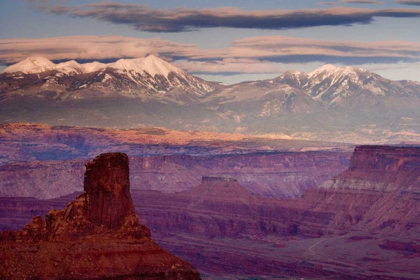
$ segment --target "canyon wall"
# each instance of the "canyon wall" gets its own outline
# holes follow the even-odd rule
[[[160,245],[189,261],[201,271],[210,275],[277,275],[307,277],[339,277],[343,279],[370,279],[379,275],[383,279],[414,279],[420,272],[418,255],[420,228],[419,162],[419,147],[399,147],[363,146],[356,149],[348,169],[316,188],[308,188],[302,197],[291,199],[278,199],[265,197],[246,188],[235,176],[224,171],[223,176],[205,175],[194,187],[178,193],[165,193],[154,190],[132,190],[132,197],[135,208],[142,222],[149,226]],[[37,202],[33,199],[0,199],[0,209],[9,209],[0,217],[4,227],[13,226],[13,219],[21,223],[31,211],[42,211],[42,207],[48,208],[48,203],[63,203],[58,199]],[[168,159],[164,157],[146,157],[141,159],[141,163],[150,169],[135,176],[147,176],[147,172],[154,172],[175,164],[183,164],[184,168],[194,168],[196,163],[180,157]],[[240,156],[230,163],[228,158],[222,165],[215,157],[207,162],[208,166],[217,166],[218,170],[241,164]],[[280,162],[276,157],[264,160],[278,168],[287,161],[283,158]],[[258,166],[258,157],[248,162],[243,158],[243,163]],[[14,208],[18,209],[15,218],[10,214]]]
[[[250,191],[264,196],[281,198],[290,197],[297,197],[303,194],[306,189],[314,187],[345,170],[348,164],[351,153],[322,151],[316,152],[286,152],[258,153],[239,155],[191,156],[187,155],[169,156],[135,157],[131,159],[132,181],[133,189],[154,190],[165,192],[178,192],[188,190],[200,184],[202,177],[211,176],[228,176],[236,179],[243,186]]]
[[[202,176],[219,176],[228,175],[235,178],[246,188],[254,193],[272,197],[298,197],[307,189],[313,187],[338,174],[345,169],[349,161],[350,153],[341,152],[317,151],[319,152],[294,152],[260,153],[240,155],[232,155],[198,156],[186,155],[130,157],[130,177],[132,189],[155,190],[172,193],[188,190],[198,185]],[[33,197],[41,199],[47,199],[66,195],[77,191],[81,191],[85,160],[79,159],[67,161],[50,161],[18,162],[0,166],[0,196],[20,197]]]

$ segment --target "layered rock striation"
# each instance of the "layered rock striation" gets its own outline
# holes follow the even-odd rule
[[[194,264],[200,271],[218,275],[232,274],[237,275],[291,276],[321,279],[327,277],[346,279],[375,279],[378,275],[382,279],[417,279],[420,268],[418,264],[420,225],[420,196],[418,191],[420,158],[418,147],[372,146],[360,146],[355,149],[349,168],[320,187],[308,189],[302,197],[294,199],[274,199],[261,196],[250,191],[225,168],[225,176],[204,176],[195,188],[178,193],[166,193],[148,190],[133,190],[132,197],[136,210],[142,213],[141,220],[155,233],[154,237],[161,245]],[[0,206],[8,210],[9,216],[15,206],[23,217],[25,204],[29,206],[26,210],[41,211],[38,207],[47,207],[47,201],[35,202],[29,199],[14,198],[0,201]],[[142,164],[158,164],[148,158]],[[155,167],[167,165],[168,161],[163,160]],[[63,203],[55,199],[49,202],[54,204]],[[271,161],[274,168],[280,166]]]
[[[84,188],[85,192],[77,197],[75,201],[69,203],[64,210],[50,210],[44,220],[38,215],[32,221],[21,230],[16,232],[8,231],[0,233],[0,258],[3,266],[0,272],[0,278],[11,279],[84,279],[114,278],[125,279],[200,279],[198,272],[189,264],[160,248],[151,238],[150,230],[145,226],[140,224],[133,205],[130,193],[128,158],[125,154],[119,153],[101,154],[92,161],[86,164],[86,168]]]

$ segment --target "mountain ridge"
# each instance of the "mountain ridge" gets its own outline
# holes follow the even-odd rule
[[[89,126],[116,128],[163,127],[174,130],[198,130],[230,133],[284,135],[288,137],[319,141],[365,143],[398,143],[402,141],[420,141],[420,113],[417,109],[420,105],[420,83],[411,81],[391,81],[367,70],[351,67],[337,67],[333,65],[325,65],[307,74],[299,71],[289,71],[274,79],[245,82],[228,86],[195,77],[155,56],[151,55],[145,58],[124,59],[105,65],[98,62],[79,64],[75,61],[54,64],[57,69],[50,70],[50,62],[38,63],[29,59],[26,66],[19,63],[10,67],[15,70],[22,66],[28,73],[6,71],[0,75],[0,102],[4,109],[0,114],[0,123],[11,122],[36,122],[54,125]],[[33,73],[32,69],[44,72]]]

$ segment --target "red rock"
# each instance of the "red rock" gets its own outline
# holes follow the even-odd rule
[[[103,154],[99,156],[92,161],[86,164],[86,170],[84,182],[84,189],[86,193],[87,220],[98,226],[103,226],[107,229],[119,229],[125,218],[131,215],[135,215],[135,211],[130,194],[129,169],[129,161],[126,154]]]
[[[420,231],[419,217],[420,209],[420,195],[418,191],[419,163],[418,148],[362,147],[355,150],[352,160],[352,166],[346,171],[335,177],[323,187],[308,189],[300,199],[271,199],[253,194],[233,178],[206,178],[194,189],[182,193],[168,194],[155,191],[137,190],[132,191],[134,205],[141,216],[141,220],[151,228],[156,239],[167,248],[188,260],[201,270],[220,275],[227,274],[242,275],[247,272],[256,275],[288,275],[317,278],[327,277],[345,279],[373,279],[379,272],[384,279],[401,279],[403,274],[412,280],[420,270],[418,263],[418,251]],[[23,200],[0,202],[11,210],[16,205],[23,212]],[[288,249],[295,244],[303,244],[296,253]],[[314,254],[308,249],[319,242],[317,247]],[[414,258],[409,260],[401,257],[403,254]],[[28,201],[29,206],[37,203]],[[306,238],[320,238],[311,241]]]
[[[0,272],[0,278],[13,279],[29,278],[44,279],[92,279],[105,278],[180,279],[200,279],[198,272],[189,264],[172,255],[161,248],[151,239],[149,229],[145,226],[140,224],[133,206],[129,190],[129,181],[128,158],[125,154],[115,153],[101,155],[86,165],[85,186],[85,193],[80,195],[63,210],[51,210],[43,221],[40,216],[35,217],[32,221],[21,230],[16,232],[6,231],[0,234],[0,256],[3,266]]]

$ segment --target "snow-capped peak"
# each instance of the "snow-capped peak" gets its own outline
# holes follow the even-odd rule
[[[51,61],[46,58],[38,56],[31,56],[29,57],[28,57],[22,61],[8,67],[3,71],[4,73],[8,72],[10,73],[14,72],[33,73],[38,73],[46,71],[55,69],[56,65]]]
[[[309,73],[308,75],[311,79],[316,77],[319,79],[324,79],[328,77],[347,76],[355,76],[361,73],[362,72],[367,72],[367,70],[362,69],[349,66],[342,68],[344,67],[338,67],[331,64],[327,64]]]
[[[183,71],[178,68],[175,67],[169,63],[154,55],[150,55],[140,60],[140,64],[146,72],[153,76],[158,75],[162,75],[166,77],[172,72],[179,73],[177,74],[182,74]]]
[[[70,60],[70,61],[65,62],[55,65],[55,69],[66,74],[74,72],[83,72],[80,64],[74,60]]]
[[[337,67],[331,64],[327,64],[317,69],[316,69],[308,74],[308,76],[312,78],[321,74],[328,75],[330,75],[340,71],[344,69],[343,68]]]
[[[121,59],[113,63],[106,64],[97,62],[86,63],[82,64],[72,60],[56,64],[46,58],[37,56],[31,56],[16,64],[10,66],[2,72],[5,73],[21,72],[27,74],[39,73],[50,70],[56,70],[65,74],[69,74],[73,72],[80,73],[89,73],[94,72],[108,68],[114,68],[126,72],[133,71],[142,74],[147,73],[153,77],[157,75],[161,75],[167,78],[171,72],[173,72],[183,77],[185,76],[185,72],[160,58],[154,55],[150,55],[146,57],[130,59]]]
[[[153,77],[156,75],[161,75],[167,78],[170,72],[174,72],[180,74],[183,72],[181,69],[175,67],[169,63],[154,55],[150,55],[144,58],[130,59],[121,59],[114,63],[106,65],[106,67],[115,68],[124,71],[134,71],[140,73],[145,72],[149,74]]]

